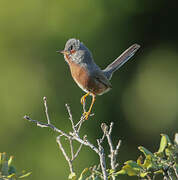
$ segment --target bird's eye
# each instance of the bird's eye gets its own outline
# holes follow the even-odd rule
[[[71,45],[70,50],[73,50],[73,45]]]

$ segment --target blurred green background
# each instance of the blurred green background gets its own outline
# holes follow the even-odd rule
[[[79,120],[82,110],[80,103],[80,98],[84,93],[74,82],[62,55],[58,55],[55,51],[63,49],[66,41],[72,37],[80,39],[90,49],[97,64],[103,68],[111,62],[133,43],[141,44],[141,49],[128,63],[115,73],[111,81],[113,88],[109,93],[98,97],[93,109],[95,116],[90,118],[83,127],[82,134],[88,134],[88,139],[96,145],[95,139],[101,137],[100,123],[105,122],[109,124],[112,120],[115,124],[113,131],[114,144],[120,138],[122,142],[118,158],[121,165],[125,161],[131,159],[135,160],[139,153],[137,146],[142,145],[154,152],[159,148],[160,133],[166,133],[172,138],[178,127],[178,46],[177,1],[145,0],[99,0],[95,1],[89,0],[77,0],[73,1],[55,0],[50,1],[44,0],[20,0],[14,1],[0,0],[0,7],[0,107],[0,151],[15,156],[15,164],[18,169],[26,169],[33,172],[29,179],[37,180],[46,179],[67,179],[69,171],[67,163],[58,148],[55,140],[56,134],[50,130],[37,127],[21,118],[26,114],[30,115],[32,119],[45,120],[42,96],[47,96],[50,116],[53,123],[62,130],[69,132],[71,127],[65,107],[65,102],[70,105],[75,121]],[[74,164],[78,174],[84,167],[95,165],[99,158],[89,149],[83,148],[79,157]],[[125,179],[132,179],[124,176],[120,178]],[[87,102],[90,103],[90,97]]]

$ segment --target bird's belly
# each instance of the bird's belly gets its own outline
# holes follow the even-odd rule
[[[89,79],[89,75],[88,71],[84,67],[80,65],[75,63],[76,62],[69,62],[69,63],[71,74],[73,78],[76,83],[83,91],[88,92],[88,90],[87,86]]]
[[[88,93],[89,91],[81,84],[74,79],[76,83],[84,92]]]
[[[86,92],[90,92],[97,95],[101,95],[105,93],[111,89],[102,83],[100,82],[99,82],[93,77],[90,76],[88,70],[84,67],[80,65],[75,63],[76,62],[70,62],[69,64],[71,72],[71,74],[74,80],[81,89]]]

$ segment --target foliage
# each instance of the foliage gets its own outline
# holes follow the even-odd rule
[[[170,140],[169,137],[165,134],[161,134],[161,138],[159,150],[157,152],[153,153],[141,146],[137,148],[145,155],[144,161],[142,156],[139,157],[136,162],[132,160],[126,161],[125,164],[120,171],[119,171],[115,174],[126,174],[130,176],[137,176],[143,178],[151,179],[157,175],[157,174],[161,174],[165,177],[169,177],[168,178],[176,176],[177,178],[178,170],[178,143],[175,139],[174,145]]]
[[[15,167],[11,165],[13,158],[13,156],[11,156],[8,158],[5,152],[1,153],[0,154],[0,180],[13,180],[22,179],[29,176],[31,173],[32,172],[28,172],[28,173],[23,170],[20,174],[16,172],[16,171]]]
[[[174,144],[170,141],[169,137],[165,134],[161,134],[161,138],[159,150],[157,152],[153,153],[148,150],[142,146],[138,147],[139,150],[143,153],[145,157],[143,161],[143,156],[140,156],[137,160],[137,161],[130,160],[125,162],[125,163],[121,170],[115,172],[111,169],[108,169],[108,179],[113,179],[113,175],[116,177],[123,174],[126,174],[130,176],[137,176],[142,179],[150,179],[148,180],[155,178],[156,175],[161,174],[165,178],[171,179],[176,178],[178,178],[178,142],[175,137],[175,141]],[[79,180],[99,180],[103,179],[102,174],[99,170],[99,167],[94,166],[96,167],[90,168],[85,168],[80,175],[78,179]],[[74,173],[69,175],[69,179],[72,180],[76,180],[77,178],[76,174]],[[178,134],[175,135],[178,136]]]

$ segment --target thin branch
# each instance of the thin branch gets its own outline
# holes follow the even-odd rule
[[[168,169],[167,173],[170,180],[173,180],[171,176],[171,174],[169,170]]]
[[[110,148],[110,155],[109,155],[111,162],[111,170],[112,168],[115,173],[116,168],[116,159],[115,152],[111,138],[111,134],[113,125],[115,123],[111,122],[110,127],[108,132],[108,130],[104,133],[106,133],[107,140]],[[115,177],[112,173],[112,179],[115,180]],[[106,123],[105,126],[107,126]],[[108,127],[106,128],[108,129]]]
[[[79,121],[75,126],[76,127],[78,127],[77,132],[78,134],[82,125],[85,120],[84,116],[82,115]]]
[[[56,140],[59,146],[59,147],[63,154],[69,165],[70,171],[72,173],[74,172],[72,163],[75,158],[76,160],[76,158],[81,150],[81,149],[83,145],[87,146],[91,149],[97,153],[100,159],[100,164],[104,180],[108,180],[106,168],[106,164],[105,159],[104,149],[101,145],[104,139],[107,134],[110,136],[112,129],[113,124],[110,125],[109,133],[108,131],[108,127],[104,124],[102,129],[104,133],[102,138],[97,140],[98,146],[98,148],[93,145],[93,144],[89,142],[86,135],[83,138],[83,139],[79,136],[79,132],[83,123],[85,120],[83,116],[81,117],[79,122],[75,125],[73,120],[71,111],[69,106],[66,103],[66,106],[72,126],[73,132],[69,132],[69,134],[68,134],[57,128],[52,124],[51,125],[50,119],[48,113],[47,98],[45,97],[43,98],[44,102],[45,110],[47,121],[47,123],[45,123],[35,120],[31,119],[29,116],[25,115],[24,118],[25,119],[36,124],[37,126],[42,127],[46,127],[50,128],[54,131],[59,133],[60,134],[57,138]],[[68,140],[70,145],[71,153],[71,159],[70,159],[61,143],[60,139],[62,136],[66,137]],[[80,143],[80,145],[77,150],[75,154],[74,152],[73,145],[73,140],[74,140]],[[85,109],[85,104],[84,102],[83,107],[84,112],[86,112]],[[119,149],[119,142],[116,148],[117,149]],[[112,145],[111,143],[110,147]]]
[[[46,97],[43,97],[44,104],[45,108],[45,112],[48,124],[50,124],[50,121],[48,113],[47,99]]]
[[[114,124],[115,123],[111,122],[108,134],[111,135],[113,126]]]
[[[101,145],[99,138],[97,141],[99,149],[99,153],[98,154],[100,159],[100,163],[102,171],[103,177],[104,180],[108,180],[107,176],[106,165],[105,158],[104,149]]]
[[[116,168],[115,166],[116,160],[115,151],[113,145],[111,137],[112,128],[113,126],[113,122],[111,122],[109,132],[106,132],[106,135],[110,149],[110,155],[111,163],[111,167],[115,172]]]
[[[72,161],[71,160],[67,155],[60,141],[60,139],[61,135],[57,137],[56,140],[59,146],[59,147],[61,150],[65,158],[69,165],[70,171],[72,174],[74,172],[73,169]]]
[[[81,150],[81,149],[83,145],[84,144],[80,144],[80,145],[74,156],[72,160],[76,159],[76,158]]]
[[[91,143],[87,140],[85,140],[85,141],[80,138],[77,134],[71,132],[69,133],[70,135],[67,134],[62,131],[54,126],[55,125],[49,124],[45,124],[47,123],[40,122],[36,120],[31,119],[29,116],[25,115],[24,118],[25,119],[29,121],[37,124],[37,126],[42,127],[48,127],[59,133],[64,136],[70,139],[71,138],[75,139],[75,140],[84,145],[89,147],[93,150],[98,154],[98,152],[99,150]]]
[[[152,180],[150,176],[148,175],[146,175],[146,176],[148,180]]]
[[[45,123],[35,120],[31,119],[29,116],[25,115],[23,118],[29,121],[34,123],[38,126],[44,128],[48,128],[48,127],[52,129],[54,131],[59,133],[64,136],[68,138],[71,138],[71,136],[65,133],[61,130],[55,127],[54,125]]]
[[[101,127],[105,136],[106,136],[109,146],[110,150],[110,155],[109,155],[111,162],[110,160],[111,165],[111,169],[115,170],[113,171],[115,172],[118,165],[118,163],[116,163],[118,152],[119,148],[121,144],[121,141],[119,140],[117,145],[115,150],[113,145],[111,136],[112,130],[114,124],[112,121],[109,128],[108,127],[105,123],[102,123]],[[112,174],[112,179],[115,180],[115,176],[113,175]]]
[[[70,119],[72,126],[73,131],[74,130],[75,133],[76,131],[76,130],[73,120],[72,114],[70,108],[68,104],[65,104],[66,107],[69,115],[69,119]]]
[[[115,150],[115,154],[117,157],[119,149],[121,145],[121,142],[123,141],[119,140]]]
[[[175,165],[174,163],[173,167],[175,174],[178,180],[178,173]]]
[[[74,139],[80,143],[91,148],[93,150],[98,154],[99,152],[99,150],[91,143],[86,139],[84,139],[84,140],[80,138],[77,134],[74,134],[70,132],[69,134],[74,138],[72,139]]]
[[[71,152],[71,162],[73,160],[74,156],[74,152],[73,148],[72,139],[70,137],[69,141]]]
[[[84,121],[85,121],[84,116],[81,116],[80,120],[75,126],[74,123],[72,115],[70,108],[71,107],[67,104],[64,105],[66,106],[69,116],[69,118],[71,122],[73,131],[77,133],[79,133],[81,127]],[[85,111],[85,102],[83,105],[84,113]],[[78,128],[78,129],[75,128],[79,127]]]

